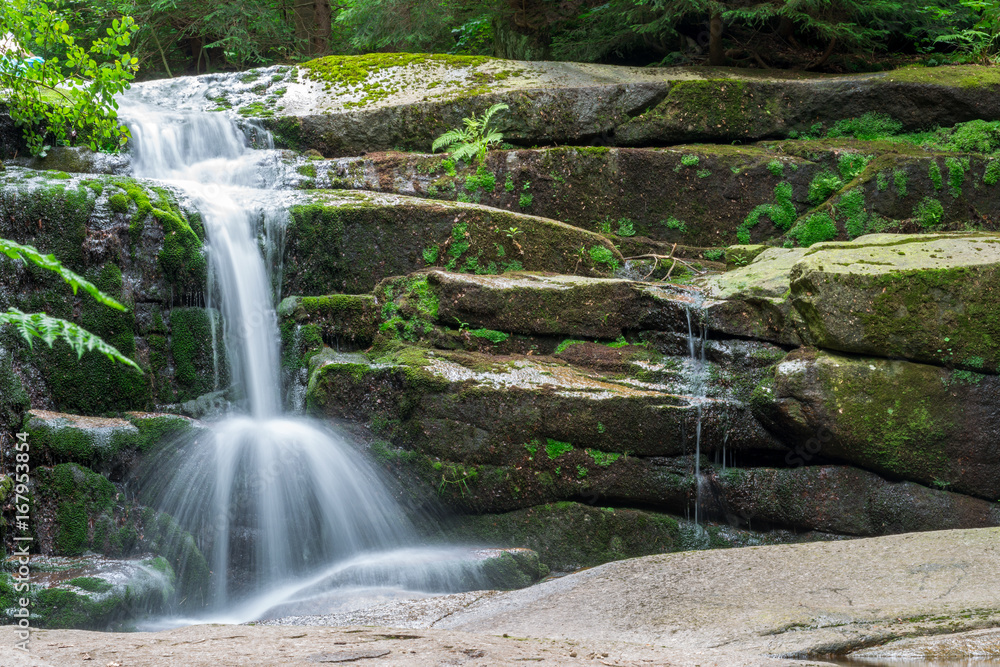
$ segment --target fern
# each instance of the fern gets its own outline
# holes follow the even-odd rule
[[[490,146],[502,143],[503,137],[501,132],[489,129],[489,125],[496,114],[509,109],[508,105],[500,102],[491,106],[480,119],[474,114],[470,117],[463,119],[463,128],[450,130],[436,139],[432,145],[433,153],[445,148],[457,160],[462,160],[470,163],[475,160],[482,160]]]
[[[67,283],[71,286],[74,294],[81,288],[92,296],[97,301],[112,308],[123,311],[127,310],[125,306],[100,290],[94,285],[74,272],[64,267],[58,259],[52,254],[44,255],[32,246],[25,246],[9,240],[0,238],[0,251],[13,259],[20,259],[37,265],[42,268],[58,274]]]
[[[32,313],[28,314],[11,307],[6,313],[0,313],[0,324],[8,323],[15,326],[31,348],[35,338],[39,338],[51,347],[58,340],[64,340],[81,358],[85,351],[96,351],[103,354],[111,360],[131,367],[142,373],[141,369],[136,363],[100,338],[73,323],[41,313]]]

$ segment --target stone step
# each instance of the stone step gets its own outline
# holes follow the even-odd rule
[[[497,356],[475,353],[441,351],[402,345],[386,355],[338,354],[327,348],[311,358],[307,404],[311,412],[329,417],[359,419],[382,426],[385,433],[405,441],[408,447],[449,460],[476,463],[517,461],[524,458],[531,443],[569,449],[627,453],[644,456],[674,456],[694,451],[700,419],[703,448],[708,452],[728,441],[732,449],[785,450],[750,414],[750,409],[727,394],[723,387],[710,388],[704,396],[693,395],[690,387],[697,369],[640,347],[616,363],[648,379],[639,379],[626,372],[604,372],[572,365],[558,358],[524,355]]]
[[[398,195],[344,191],[311,191],[289,195],[290,219],[286,237],[282,293],[316,297],[335,292],[355,294],[369,292],[384,278],[408,274],[432,265],[473,273],[499,273],[515,270],[548,271],[589,276],[608,276],[623,262],[620,252],[603,236],[552,220],[467,203],[439,202]]]
[[[846,243],[821,243],[807,249],[771,249],[757,256],[748,266],[697,281],[711,300],[705,306],[708,327],[715,331],[793,345],[806,344],[851,353],[898,358],[993,373],[1000,369],[998,307],[992,290],[1000,264],[1000,234],[987,233],[906,235],[872,234]]]

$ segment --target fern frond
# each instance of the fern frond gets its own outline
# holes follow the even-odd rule
[[[440,149],[444,148],[448,148],[456,143],[460,143],[466,140],[466,133],[462,130],[454,129],[445,133],[436,139],[432,145],[432,152],[436,152]]]
[[[452,155],[456,160],[460,160],[468,162],[480,152],[480,147],[479,142],[469,142],[460,145],[452,151]]]
[[[64,340],[81,358],[85,351],[95,351],[103,354],[113,361],[132,367],[141,373],[142,369],[132,360],[97,336],[73,323],[41,313],[24,313],[17,309],[11,308],[0,314],[0,324],[8,323],[14,325],[31,348],[34,338],[42,339],[50,348],[56,340]]]
[[[110,296],[106,294],[81,276],[63,266],[61,262],[52,254],[44,255],[32,246],[22,245],[10,240],[0,238],[0,252],[13,259],[21,259],[58,274],[65,282],[71,286],[75,295],[80,288],[91,295],[94,299],[103,304],[121,311],[127,311],[126,307]]]
[[[494,115],[499,112],[509,110],[509,106],[504,103],[496,103],[489,108],[485,113],[482,119],[482,127],[485,129]]]
[[[503,133],[494,130],[489,132],[482,140],[488,145],[498,144],[502,142],[503,138]]]

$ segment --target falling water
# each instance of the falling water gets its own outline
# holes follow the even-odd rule
[[[688,330],[688,341],[689,355],[693,368],[692,391],[692,397],[696,404],[695,453],[694,463],[695,497],[694,523],[698,526],[700,518],[700,509],[702,502],[702,485],[703,481],[700,468],[701,456],[701,443],[703,408],[704,399],[706,395],[706,376],[705,353],[707,334],[707,328],[699,325],[699,333],[696,337],[693,324],[692,312],[689,307],[686,311]]]
[[[339,438],[309,420],[281,416],[280,347],[275,306],[280,278],[269,267],[278,268],[285,219],[280,194],[266,189],[280,179],[281,163],[275,151],[252,149],[244,132],[222,113],[176,112],[158,105],[154,88],[124,98],[120,113],[132,131],[132,168],[134,176],[164,181],[185,194],[203,218],[210,261],[210,307],[217,297],[223,318],[225,348],[234,385],[245,400],[247,414],[227,417],[193,439],[178,444],[156,459],[141,482],[148,497],[195,536],[213,572],[212,606],[221,613],[239,606],[244,620],[324,582],[323,590],[350,587],[354,572],[354,586],[390,586],[421,590],[451,591],[474,584],[468,571],[468,551],[421,550],[394,551],[416,543],[413,528],[374,469]],[[393,567],[343,567],[357,560],[391,563]],[[448,566],[464,557],[464,565]],[[269,137],[258,130],[266,146]]]

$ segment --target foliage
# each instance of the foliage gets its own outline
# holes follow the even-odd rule
[[[942,27],[940,32],[932,39],[927,39],[932,47],[948,47],[960,56],[960,61],[989,63],[1000,47],[1000,0],[960,0],[942,5],[932,4],[923,7],[922,11],[931,17],[933,22]]]
[[[836,237],[838,233],[837,227],[828,214],[824,213],[817,213],[800,222],[789,232],[789,236],[797,240],[800,245],[807,247],[819,242],[827,241]]]
[[[45,142],[49,136],[59,143],[70,143],[79,135],[94,149],[117,149],[129,138],[128,130],[118,123],[114,96],[128,88],[138,67],[138,60],[125,50],[137,28],[131,17],[126,16],[113,20],[102,36],[92,39],[86,48],[75,39],[59,5],[48,6],[41,0],[14,0],[0,7],[0,25],[22,49],[29,47],[48,57],[24,63],[25,52],[0,54],[0,100],[6,102],[12,119],[23,130],[30,152],[34,155],[45,155],[49,147]]]
[[[875,140],[898,134],[904,125],[886,114],[875,112],[868,112],[859,117],[839,120],[828,133],[828,137],[852,137],[864,140]]]
[[[940,201],[931,197],[926,197],[915,206],[913,213],[913,217],[920,221],[923,226],[930,228],[934,227],[940,224],[944,216],[944,208]]]
[[[843,182],[838,176],[827,170],[823,170],[815,175],[813,179],[810,183],[808,198],[809,202],[814,205],[818,205],[824,202],[834,193],[840,190],[843,186]]]
[[[793,190],[791,184],[787,182],[781,182],[776,185],[774,192],[775,203],[763,204],[754,208],[737,230],[737,238],[741,244],[750,244],[750,230],[758,224],[761,216],[766,215],[779,230],[787,230],[796,219],[797,212],[792,199]]]
[[[621,218],[618,222],[617,236],[630,237],[635,235],[634,224],[632,220],[628,218]]]
[[[503,139],[502,133],[489,127],[491,121],[496,114],[509,109],[508,105],[501,103],[493,104],[479,119],[474,113],[471,117],[463,119],[464,128],[454,129],[449,131],[439,137],[433,142],[432,151],[436,152],[444,148],[457,160],[463,160],[470,163],[476,160],[482,161],[489,147],[501,143]]]
[[[6,312],[0,313],[0,324],[13,324],[31,348],[36,337],[51,347],[57,340],[65,341],[81,358],[85,351],[97,351],[112,360],[132,367],[142,372],[137,364],[100,338],[73,323],[41,313],[25,313],[15,308],[9,308]],[[29,262],[58,275],[72,288],[74,295],[81,288],[99,302],[109,307],[122,311],[126,310],[125,306],[101,291],[91,283],[63,266],[53,255],[42,255],[36,248],[0,238],[0,251],[11,258]]]

